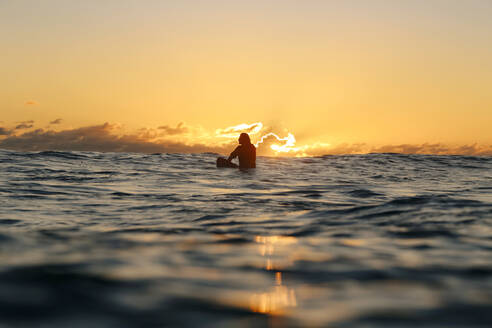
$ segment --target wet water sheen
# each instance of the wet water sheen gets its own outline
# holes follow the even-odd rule
[[[58,152],[27,153],[0,151],[0,327],[7,327],[396,327],[491,327],[492,320],[492,157],[480,157],[379,154],[306,158],[258,158],[256,170],[215,169],[216,154],[161,154],[149,155],[120,153]]]

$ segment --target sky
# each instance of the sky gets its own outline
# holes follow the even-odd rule
[[[239,133],[261,125],[261,129],[252,135],[254,143],[267,133],[275,133],[281,140],[272,135],[260,146],[260,153],[270,155],[312,155],[382,151],[413,153],[454,153],[492,155],[492,0],[411,0],[405,1],[357,0],[247,0],[170,1],[90,0],[81,1],[59,0],[0,0],[0,148],[23,150],[41,150],[45,149],[160,152],[231,151]],[[241,123],[245,129],[231,128],[232,134],[222,132]],[[279,152],[270,148],[275,145],[286,148]]]

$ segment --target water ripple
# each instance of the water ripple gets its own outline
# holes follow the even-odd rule
[[[142,154],[46,151],[42,152],[17,152],[0,150],[0,279],[0,326],[46,327],[71,327],[83,318],[84,326],[115,327],[194,327],[198,326],[323,327],[487,327],[492,325],[489,309],[492,305],[492,157],[377,154],[304,158],[258,158],[257,169],[246,172],[215,168],[216,154]]]

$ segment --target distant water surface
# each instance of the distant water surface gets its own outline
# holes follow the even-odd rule
[[[492,327],[492,157],[379,154],[301,158],[258,158],[256,170],[215,169],[216,154],[161,154],[149,155],[122,153],[62,152],[16,152],[0,151],[0,327],[418,327]]]

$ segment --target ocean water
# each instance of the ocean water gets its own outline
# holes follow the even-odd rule
[[[1,150],[0,158],[0,327],[492,327],[492,157],[377,154],[304,158],[257,158],[257,169],[244,171],[215,168],[216,154],[152,154],[69,152],[14,152]]]

